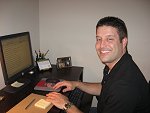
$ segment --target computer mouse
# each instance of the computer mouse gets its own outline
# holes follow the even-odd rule
[[[51,79],[49,78],[46,80],[47,86],[52,87],[57,83],[61,81],[58,79]]]
[[[52,79],[48,78],[46,81],[47,88],[48,86],[51,90],[52,91],[58,92],[62,89],[61,88],[55,89],[53,89],[53,86],[57,83],[61,81],[58,79]]]

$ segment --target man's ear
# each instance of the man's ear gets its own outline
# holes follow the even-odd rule
[[[123,48],[126,48],[127,47],[128,39],[126,37],[122,39]]]

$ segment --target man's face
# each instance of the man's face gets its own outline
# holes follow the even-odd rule
[[[113,27],[109,26],[101,26],[100,28],[99,26],[96,32],[96,50],[99,57],[102,62],[103,63],[107,65],[110,69],[112,69],[114,65],[115,65],[125,52],[126,50],[125,45],[126,47],[127,42],[127,38],[124,38],[121,43],[119,37],[119,35],[117,29]]]

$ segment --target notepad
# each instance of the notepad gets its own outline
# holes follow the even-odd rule
[[[45,109],[52,103],[50,102],[49,102],[43,99],[41,99],[35,103],[35,106],[40,108]]]

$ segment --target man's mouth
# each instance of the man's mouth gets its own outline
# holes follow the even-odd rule
[[[102,51],[100,52],[104,54],[105,53],[109,53],[111,51],[108,50],[104,50],[106,51]]]

